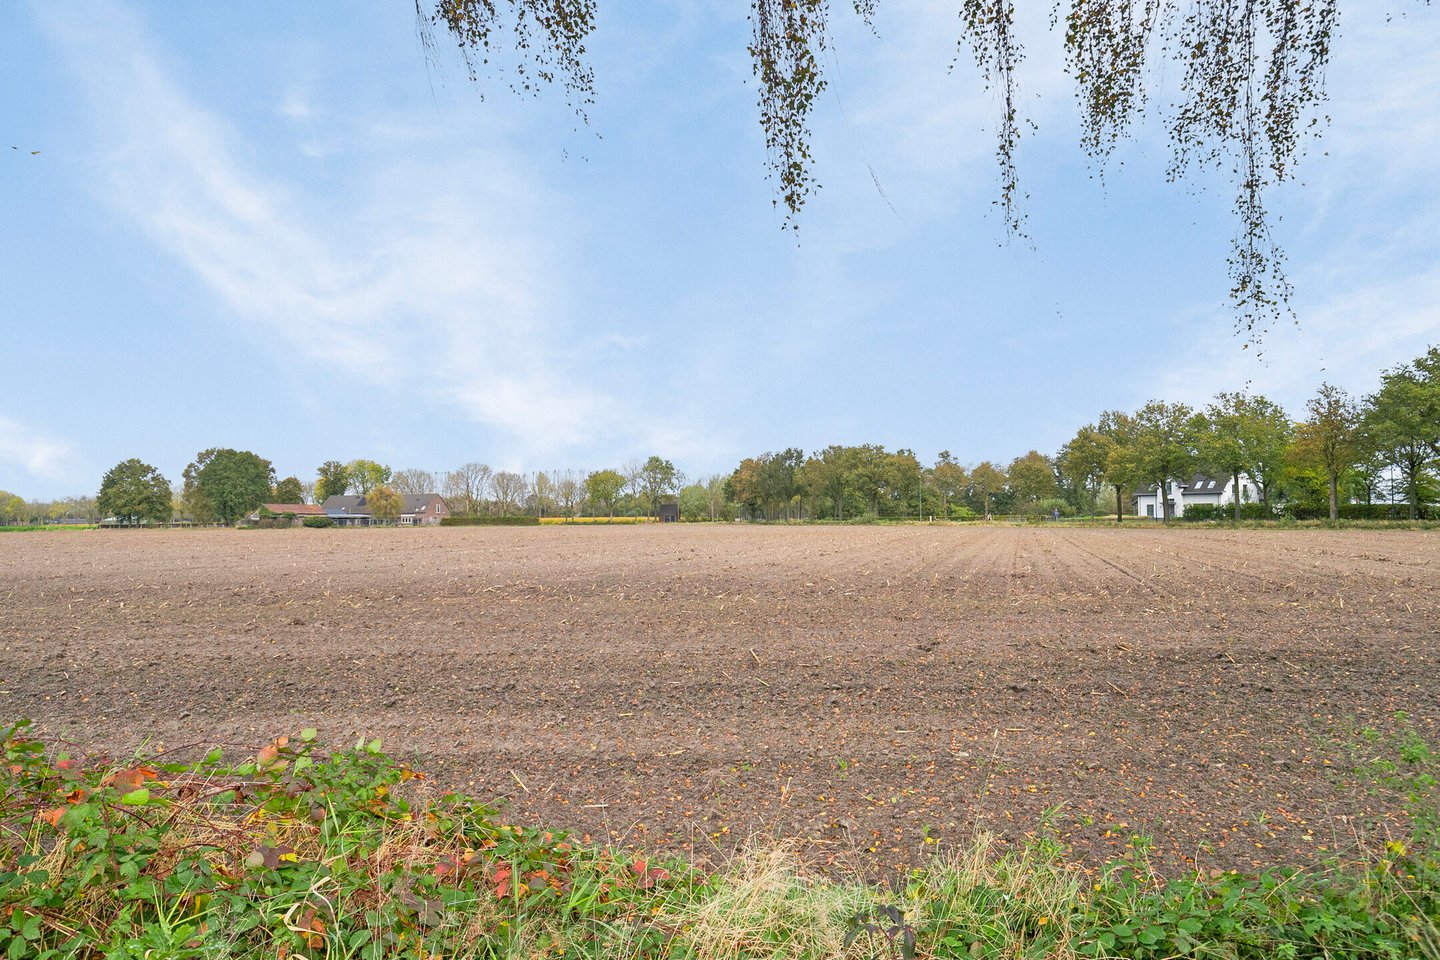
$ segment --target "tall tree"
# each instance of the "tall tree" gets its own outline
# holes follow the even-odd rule
[[[265,501],[275,483],[274,471],[270,462],[249,451],[239,451],[227,448],[212,448],[200,453],[185,471],[186,502],[198,504],[197,512],[225,524],[232,524]]]
[[[350,461],[346,466],[352,484],[361,495],[366,495],[374,488],[383,484],[389,484],[392,474],[391,469],[387,466],[371,460],[363,459]]]
[[[1135,418],[1129,413],[1114,410],[1102,413],[1096,424],[1096,431],[1108,444],[1104,476],[1105,481],[1114,487],[1116,500],[1116,523],[1123,523],[1125,490],[1137,487],[1145,481],[1136,454],[1136,440],[1138,428]]]
[[[790,506],[801,490],[796,471],[804,462],[804,453],[795,447],[776,453],[767,453],[760,457],[757,481],[757,492],[768,516],[779,514],[786,520],[790,519]]]
[[[452,510],[463,515],[476,515],[483,511],[490,490],[493,472],[489,465],[476,462],[468,462],[457,469],[447,473],[441,490]]]
[[[725,510],[727,501],[725,496],[726,478],[719,474],[713,474],[701,481],[704,492],[706,506],[710,520],[715,521],[721,518],[722,514]]]
[[[983,461],[970,470],[970,484],[975,496],[983,503],[983,514],[987,520],[991,515],[990,505],[992,496],[1004,489],[1007,479],[1005,473],[990,461]]]
[[[172,516],[172,494],[169,482],[152,466],[133,457],[116,465],[104,475],[97,498],[97,505],[102,513],[133,523],[144,521],[166,524]]]
[[[1306,402],[1307,419],[1297,426],[1296,447],[1297,457],[1322,469],[1327,477],[1330,520],[1337,521],[1339,514],[1339,478],[1359,461],[1362,455],[1361,410],[1344,390],[1328,383],[1322,383],[1315,396]]]
[[[535,513],[539,517],[544,517],[554,512],[555,502],[555,485],[549,474],[543,470],[535,474],[531,497]]]
[[[26,501],[19,496],[0,489],[0,520],[7,524],[13,524],[22,522],[26,514]]]
[[[658,515],[658,509],[663,498],[672,494],[678,490],[681,477],[674,465],[668,460],[652,455],[641,465],[639,479],[639,491],[645,502],[651,515]]]
[[[513,515],[522,512],[522,507],[529,493],[529,482],[523,474],[510,471],[500,471],[495,473],[491,479],[491,488],[494,494],[496,512],[502,515]]]
[[[1152,401],[1135,413],[1135,434],[1129,453],[1129,461],[1136,473],[1155,485],[1162,518],[1167,523],[1171,515],[1169,485],[1172,481],[1187,478],[1196,464],[1195,441],[1196,425],[1193,411],[1183,404]]]
[[[315,501],[322,505],[328,497],[346,495],[352,484],[352,477],[347,464],[332,460],[320,464],[314,490]]]
[[[949,520],[951,505],[962,497],[969,483],[969,477],[963,466],[954,458],[949,450],[944,450],[938,455],[936,463],[931,469],[929,475],[930,483],[941,500],[942,516]]]
[[[567,469],[557,473],[555,483],[555,499],[558,506],[563,515],[569,517],[576,517],[580,504],[584,497],[583,481],[574,470]]]
[[[1440,453],[1440,348],[1433,347],[1414,363],[1399,365],[1383,373],[1380,389],[1370,397],[1364,422],[1367,438],[1388,462],[1400,469],[1410,519],[1415,519],[1420,511],[1429,473]]]
[[[811,494],[824,497],[830,501],[833,519],[844,519],[846,497],[855,460],[853,449],[837,445],[832,445],[814,454],[797,472],[797,481]]]
[[[1037,501],[1054,497],[1058,491],[1054,469],[1049,459],[1034,449],[1012,462],[1008,471],[1008,484],[1018,503],[1032,506]]]
[[[296,477],[291,476],[278,481],[272,493],[275,502],[279,503],[296,504],[304,502],[304,491],[302,482]]]
[[[383,483],[372,488],[365,496],[366,511],[375,519],[387,522],[392,522],[396,520],[402,515],[404,507],[403,495],[388,485]]]
[[[1107,465],[1113,441],[1093,424],[1087,424],[1079,429],[1074,437],[1063,446],[1057,456],[1057,462],[1061,473],[1077,489],[1085,491],[1089,498],[1091,509],[1097,509],[1099,493],[1107,477]],[[1117,516],[1121,506],[1117,503]]]
[[[616,502],[625,486],[625,477],[614,469],[602,469],[591,473],[586,477],[585,484],[586,496],[594,510],[602,510],[613,519]]]
[[[389,484],[395,491],[402,494],[419,495],[433,494],[439,492],[440,486],[434,473],[423,469],[411,468],[394,472]]]
[[[1281,407],[1264,397],[1240,392],[1221,392],[1196,420],[1195,444],[1197,462],[1208,471],[1222,474],[1233,482],[1234,515],[1237,522],[1241,515],[1241,475],[1249,475],[1261,492],[1261,501],[1268,504],[1270,493],[1283,466],[1293,426]]]

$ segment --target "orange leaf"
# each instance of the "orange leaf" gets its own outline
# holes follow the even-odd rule
[[[66,809],[62,807],[44,811],[40,814],[41,818],[54,827],[58,827],[59,822]]]

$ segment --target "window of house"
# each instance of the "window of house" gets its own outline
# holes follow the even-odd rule
[[[1146,509],[1146,516],[1152,519],[1155,515],[1155,504],[1147,504]]]

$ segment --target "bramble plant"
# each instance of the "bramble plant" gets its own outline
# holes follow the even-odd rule
[[[937,854],[886,891],[860,882],[805,876],[783,850],[750,851],[715,873],[575,843],[563,834],[500,823],[495,808],[457,794],[438,792],[371,741],[334,753],[320,749],[314,729],[277,739],[243,762],[228,762],[218,749],[191,763],[159,753],[122,766],[65,755],[29,735],[27,722],[0,728],[0,957],[15,960],[74,958],[470,958],[474,957],[791,958],[1167,958],[1404,960],[1440,957],[1440,822],[1436,802],[1440,756],[1402,713],[1388,732],[1365,727],[1356,740],[1359,782],[1404,804],[1407,831],[1364,847],[1359,861],[1248,873],[1218,871],[1166,878],[1149,863],[1150,839],[1133,835],[1128,854],[1094,877],[1072,862],[1048,817],[1036,838],[1006,850],[982,836],[968,850]]]
[[[524,926],[582,918],[593,923],[631,923],[644,915],[647,902],[693,876],[573,845],[564,835],[497,823],[494,808],[451,793],[407,801],[403,787],[423,777],[382,754],[378,740],[328,755],[317,749],[315,730],[274,741],[245,763],[229,764],[217,749],[196,762],[168,762],[163,755],[122,767],[70,759],[27,736],[24,722],[2,729],[5,756],[0,803],[0,954],[9,960],[101,956],[109,958],[320,955],[354,957],[489,955],[503,952]]]

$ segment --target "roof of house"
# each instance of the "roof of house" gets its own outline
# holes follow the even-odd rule
[[[321,505],[309,504],[264,503],[261,507],[277,514],[291,513],[298,516],[317,515],[324,515],[325,511]]]
[[[327,498],[322,510],[329,515],[369,516],[365,495],[334,495]],[[402,494],[402,515],[419,513],[434,500],[440,499],[437,494]]]
[[[1187,482],[1181,482],[1179,486],[1183,494],[1218,494],[1224,491],[1229,481],[1225,479],[1218,479],[1205,474],[1197,473]],[[1156,487],[1153,483],[1134,492],[1134,496],[1154,496]]]

